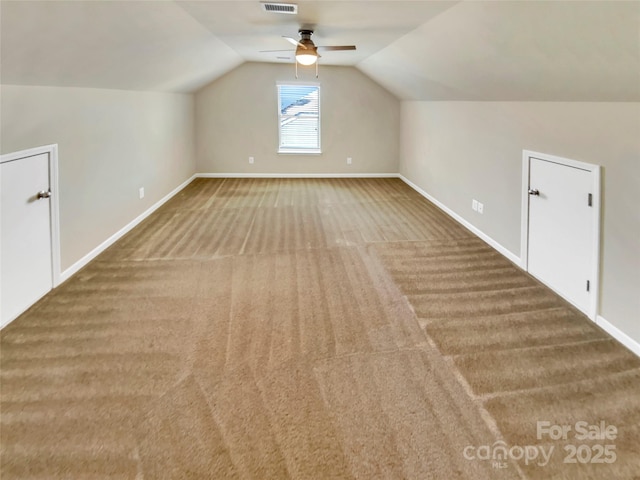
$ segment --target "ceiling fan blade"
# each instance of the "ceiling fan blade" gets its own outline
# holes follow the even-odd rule
[[[356,50],[356,46],[355,45],[345,46],[347,45],[343,46],[318,46],[317,48],[318,50],[327,51],[337,51],[352,50]]]
[[[284,50],[262,50],[258,52],[261,53],[267,53],[284,52],[294,52],[294,50],[288,49]]]
[[[297,40],[291,37],[285,36],[282,37],[284,38],[294,45],[297,46],[299,46],[305,49],[307,48],[306,46],[301,43]]]

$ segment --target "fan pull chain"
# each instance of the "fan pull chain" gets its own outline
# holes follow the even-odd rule
[[[298,79],[298,61],[296,60],[294,60],[295,66],[295,78]],[[315,77],[318,78],[319,78],[319,72],[318,61],[316,61],[315,64],[316,72]]]

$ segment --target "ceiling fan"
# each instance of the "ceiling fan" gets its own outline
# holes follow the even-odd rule
[[[316,64],[316,77],[318,76],[317,73],[318,58],[321,58],[317,50],[324,51],[356,50],[356,45],[328,46],[316,46],[312,40],[313,30],[307,29],[300,29],[298,32],[300,36],[299,40],[286,36],[282,36],[291,43],[296,46],[295,54],[296,64],[296,79],[297,77],[297,67],[298,63],[305,66]],[[275,52],[290,51],[292,50],[265,50],[267,51],[260,51],[264,53],[271,52]]]

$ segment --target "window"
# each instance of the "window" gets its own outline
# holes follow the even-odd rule
[[[279,124],[279,153],[321,153],[320,146],[320,85],[306,84],[282,84],[278,86]]]

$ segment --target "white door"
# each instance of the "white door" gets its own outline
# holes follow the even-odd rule
[[[573,161],[571,165],[541,158],[529,157],[528,220],[528,271],[588,315],[595,316],[593,298],[595,290],[598,257],[597,250],[597,231],[599,210],[594,206],[598,199],[594,170],[578,167],[579,163]]]
[[[13,320],[53,287],[53,265],[50,184],[50,164],[48,152],[23,158],[0,162],[0,314],[2,327]]]

